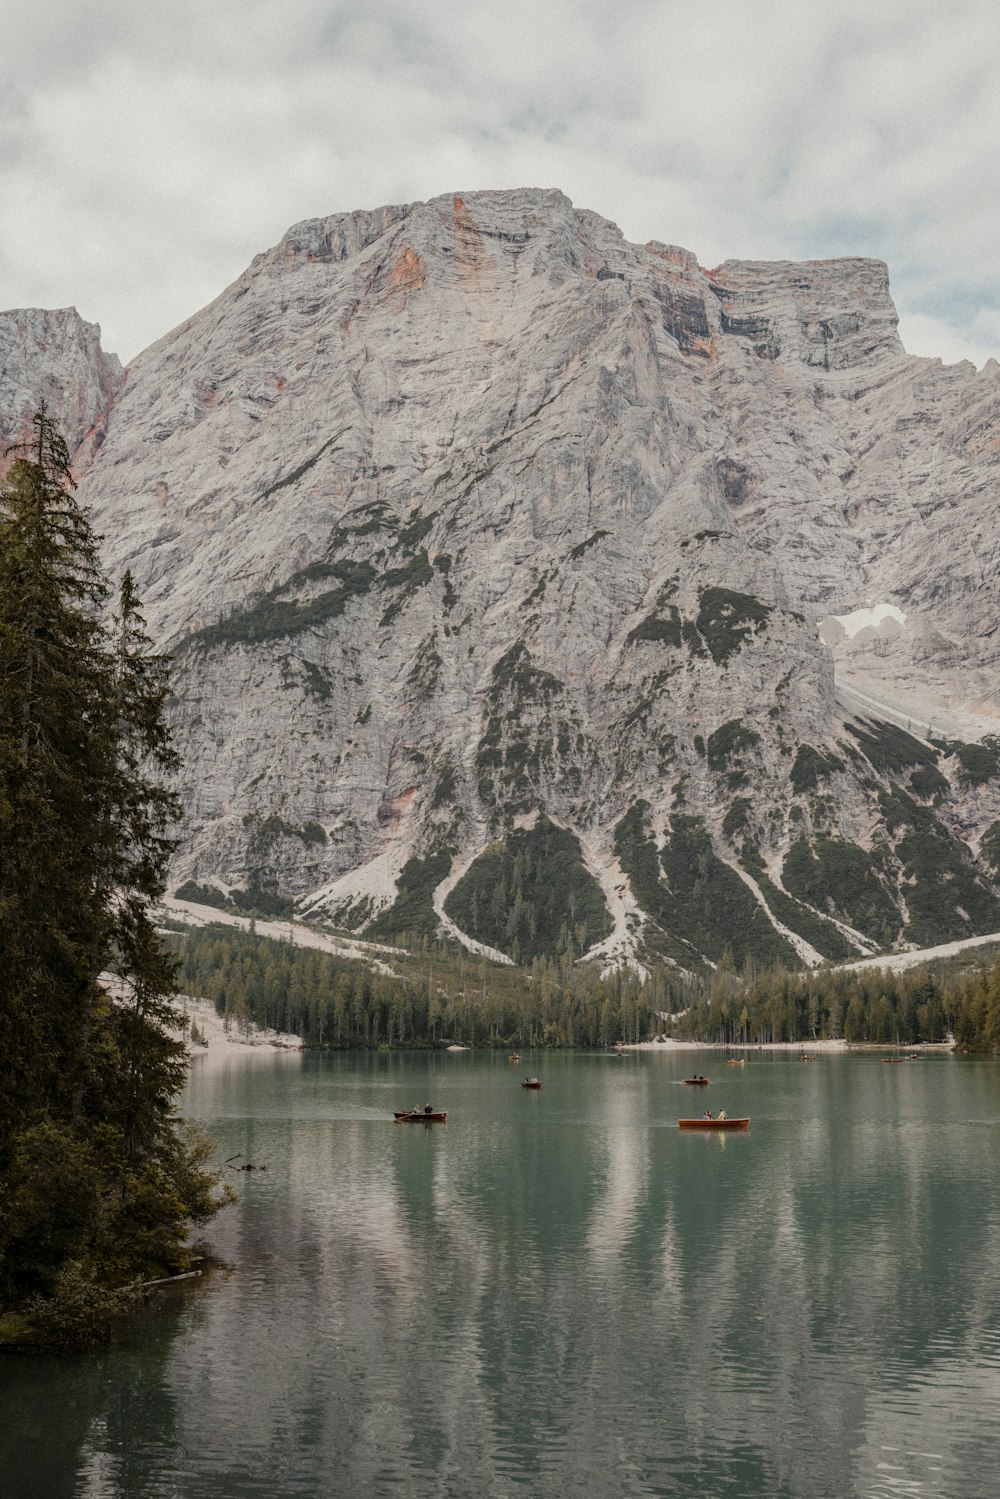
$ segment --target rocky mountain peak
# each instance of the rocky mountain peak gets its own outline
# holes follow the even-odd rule
[[[125,378],[118,356],[102,351],[100,326],[84,321],[73,307],[58,310],[20,309],[0,313],[0,449],[23,438],[30,430],[32,415],[44,401],[70,446],[78,473],[86,468],[103,441],[108,416]]]
[[[1000,795],[990,731],[995,723],[998,376],[907,357],[899,342],[885,265],[876,261],[728,262],[709,272],[679,246],[629,243],[615,225],[550,190],[465,193],[298,223],[211,304],[133,361],[82,485],[114,570],[132,566],[157,633],[177,654],[176,734],[185,759],[185,837],[177,874],[307,908],[382,937],[437,931],[511,959],[554,948],[640,962],[642,950],[690,967],[733,955],[796,962],[1000,922],[993,853]],[[46,367],[45,341],[25,341],[25,366]],[[566,892],[562,916],[541,893],[554,881]]]

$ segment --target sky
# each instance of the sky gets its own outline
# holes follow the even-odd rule
[[[207,303],[292,224],[307,218],[479,189],[552,186],[619,225],[628,239],[682,244],[709,268],[728,258],[801,259],[865,254],[886,260],[908,352],[982,364],[1000,350],[1000,14],[990,0],[664,0],[324,0],[47,0],[44,6],[19,5],[4,19],[0,78],[0,308],[73,306],[103,329],[103,345],[126,361]]]

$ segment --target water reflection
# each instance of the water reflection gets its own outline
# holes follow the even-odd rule
[[[692,1064],[656,1053],[616,1060],[599,1057],[538,1058],[543,1089],[525,1093],[502,1060],[468,1055],[254,1060],[193,1078],[187,1104],[223,1147],[270,1167],[239,1179],[243,1198],[215,1227],[217,1246],[236,1269],[172,1303],[127,1349],[61,1365],[27,1360],[0,1372],[12,1389],[0,1474],[4,1494],[135,1496],[389,1494],[464,1496],[514,1494],[816,1496],[989,1493],[1000,1414],[998,1165],[987,1122],[1000,1116],[1000,1068],[950,1060],[889,1069],[866,1057],[824,1058],[809,1067],[760,1056],[713,1082],[712,1106],[753,1116],[749,1135],[680,1134],[675,1120],[690,1111],[677,1081]],[[449,1108],[446,1127],[394,1126],[391,1111],[421,1097]]]

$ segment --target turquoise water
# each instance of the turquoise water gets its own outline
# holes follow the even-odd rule
[[[229,1156],[237,1151],[269,1170],[235,1177],[243,1198],[216,1221],[210,1236],[233,1269],[169,1294],[118,1349],[61,1361],[22,1357],[0,1360],[0,1492],[8,1499],[123,1499],[127,1496],[543,1496],[790,1496],[986,1496],[995,1492],[1000,1415],[1000,1065],[940,1056],[888,1068],[874,1055],[795,1057],[751,1052],[745,1068],[727,1068],[716,1054],[526,1055],[519,1066],[477,1053],[243,1058],[196,1062],[184,1105]],[[748,1135],[681,1134],[676,1120],[707,1105],[752,1117]],[[394,1125],[392,1110],[428,1101],[449,1111],[447,1125]],[[679,1079],[696,1069],[713,1077],[710,1090],[684,1089]],[[543,1078],[538,1093],[518,1087],[528,1071]]]

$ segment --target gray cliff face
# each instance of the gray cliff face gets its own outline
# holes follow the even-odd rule
[[[82,472],[103,440],[107,416],[125,377],[117,356],[105,354],[100,345],[100,327],[83,321],[73,308],[52,311],[29,309],[0,312],[0,454],[9,445],[20,441],[30,432],[32,416],[44,401],[75,456],[76,469]]]
[[[726,264],[709,272],[678,247],[628,244],[613,225],[550,191],[470,194],[299,224],[205,309],[133,362],[82,485],[114,571],[132,566],[156,634],[177,654],[175,732],[185,763],[185,826],[177,876],[278,888],[341,921],[372,922],[400,930],[441,921],[485,846],[542,815],[574,834],[615,924],[601,951],[611,961],[651,948],[681,963],[717,956],[726,924],[756,931],[745,952],[788,959],[1000,923],[987,849],[1000,802],[988,744],[972,773],[955,746],[989,733],[995,712],[1000,371],[909,358],[900,347],[885,266],[872,260]],[[921,872],[937,858],[949,895],[938,902]]]

